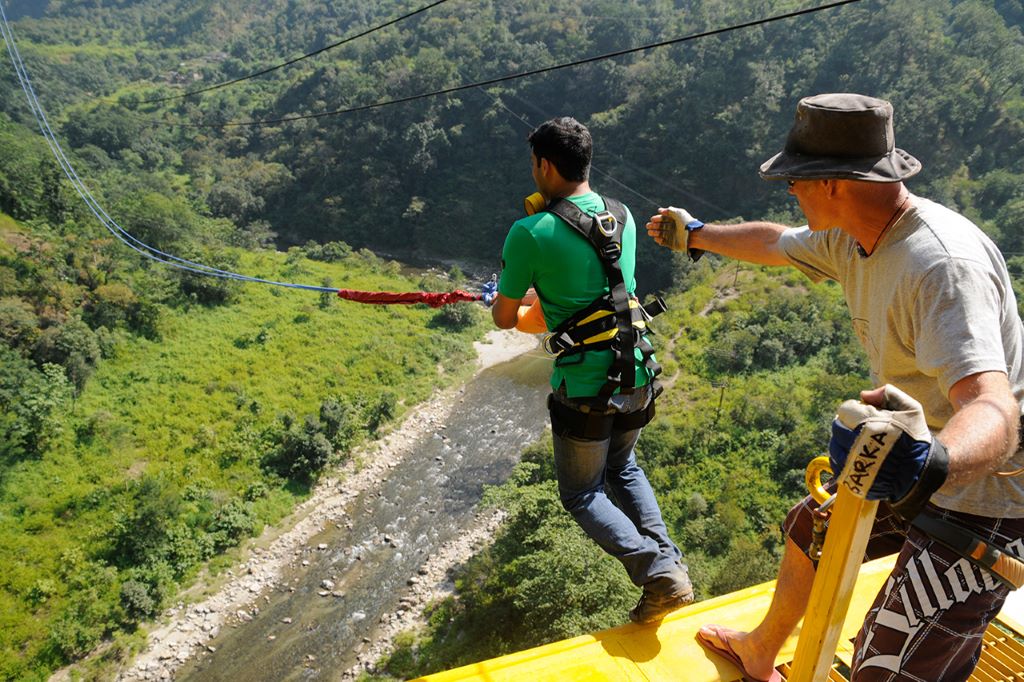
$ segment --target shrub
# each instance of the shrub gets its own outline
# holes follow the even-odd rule
[[[351,247],[346,243],[341,241],[336,241],[328,242],[322,245],[309,240],[303,248],[306,257],[311,260],[315,260],[329,262],[338,262],[352,255],[353,251]]]
[[[705,358],[710,368],[719,372],[745,372],[749,370],[778,369],[792,364],[805,362],[819,351],[845,339],[847,323],[838,321],[837,309],[820,290],[798,291],[780,288],[762,305],[758,305],[751,310],[723,316],[713,335],[717,343],[705,351]]]
[[[318,299],[318,307],[323,310],[330,308],[337,300],[337,294],[331,291],[320,291]],[[321,286],[328,288],[333,288],[333,281],[329,278],[324,278],[321,282]]]
[[[138,302],[137,298],[132,290],[124,284],[115,282],[98,286],[90,295],[86,308],[87,319],[92,327],[104,326],[110,328],[126,324]]]
[[[238,544],[242,538],[253,535],[257,529],[257,523],[254,516],[252,504],[233,497],[224,506],[217,510],[209,529],[216,550],[219,551]]]
[[[239,281],[219,276],[198,274],[185,270],[178,270],[179,286],[181,292],[189,299],[203,305],[222,305],[234,300],[239,290]],[[232,272],[238,269],[238,257],[223,250],[216,251],[210,250],[184,249],[181,254],[188,259],[227,272]]]
[[[461,303],[444,306],[431,320],[428,326],[435,327],[442,327],[454,331],[462,331],[472,326],[481,320],[482,316],[478,306]]]
[[[52,579],[46,578],[39,578],[33,585],[28,594],[28,600],[33,606],[38,606],[44,603],[58,592],[56,583]]]
[[[166,527],[165,542],[161,551],[162,559],[167,565],[175,577],[181,577],[185,575],[194,567],[215,554],[214,540],[209,534],[190,527],[183,522],[177,522]]]
[[[94,370],[102,355],[100,345],[95,333],[81,320],[73,319],[61,326],[51,327],[45,330],[36,345],[35,354],[37,362],[58,364],[64,367],[68,377],[77,391],[81,391]]]
[[[243,496],[246,501],[251,502],[267,497],[269,493],[269,489],[265,483],[261,481],[256,481],[248,485]]]
[[[5,297],[0,299],[0,340],[6,341],[8,345],[14,348],[30,349],[39,335],[39,321],[31,305],[26,301],[18,297]]]
[[[394,391],[386,389],[381,391],[378,395],[366,408],[365,419],[368,430],[372,433],[376,433],[381,425],[389,421],[395,416],[398,402],[398,398]]]
[[[150,618],[158,612],[158,604],[150,594],[150,587],[139,580],[131,579],[122,583],[120,594],[120,603],[127,617],[131,620],[136,621]]]
[[[72,397],[72,388],[61,367],[51,364],[45,364],[41,372],[35,369],[28,360],[21,357],[12,350],[0,343],[0,462],[8,462],[42,453],[51,441],[60,435],[63,427],[65,409]]]
[[[65,584],[68,595],[64,606],[50,623],[48,644],[55,658],[65,662],[83,656],[95,647],[117,624],[122,618],[119,602],[120,587],[115,570],[94,561],[87,560],[79,550],[68,550],[62,554],[59,573]]]
[[[272,230],[270,223],[264,220],[255,220],[248,223],[242,228],[235,231],[231,236],[230,242],[234,245],[246,249],[268,248],[272,246],[277,236],[276,232]]]
[[[126,507],[118,516],[114,524],[110,557],[114,564],[122,567],[139,566],[164,553],[169,541],[169,529],[181,514],[181,499],[175,490],[160,477],[145,476],[137,482],[131,483]]]
[[[236,338],[233,343],[238,349],[246,349],[255,346],[264,346],[272,337],[272,330],[274,325],[270,323],[262,324],[258,331],[252,332],[248,332]]]
[[[333,447],[340,451],[347,450],[356,437],[360,428],[357,410],[351,402],[343,397],[332,397],[324,400],[321,404],[319,416],[323,432]]]
[[[264,466],[283,477],[308,483],[314,480],[326,465],[333,454],[331,443],[321,430],[320,424],[308,416],[301,424],[295,423],[293,418],[286,416],[280,420],[284,428],[277,446],[270,451],[264,461]]]

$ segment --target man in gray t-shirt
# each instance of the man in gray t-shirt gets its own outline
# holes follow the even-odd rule
[[[908,194],[907,207],[879,240],[870,256],[862,256],[857,241],[841,230],[813,231],[806,227],[782,232],[777,244],[789,262],[814,280],[831,279],[841,283],[857,335],[868,356],[874,384],[893,384],[922,403],[929,428],[939,434],[955,411],[949,399],[951,389],[964,378],[987,372],[1007,374],[1017,404],[1024,400],[1024,369],[1021,364],[1024,335],[1007,269],[995,245],[970,221],[936,203]],[[1024,517],[1024,479],[984,474],[960,485],[945,485],[930,499],[940,507],[983,516]],[[1024,453],[1018,451],[1011,466],[1016,469],[1024,465]]]
[[[862,402],[882,409],[893,387],[917,400],[927,426],[914,453],[879,474],[888,483],[868,548],[868,558],[900,551],[891,578],[874,603],[855,644],[853,680],[962,680],[970,676],[980,651],[982,633],[1010,590],[1000,575],[937,542],[918,528],[926,517],[954,526],[1018,556],[1024,555],[1024,477],[1001,475],[1024,467],[1024,453],[1018,450],[1024,387],[1024,332],[1005,262],[994,244],[965,217],[909,192],[902,181],[921,170],[918,160],[893,145],[892,108],[888,102],[860,95],[830,94],[802,99],[784,150],[761,166],[762,178],[786,180],[808,222],[799,229],[761,221],[730,225],[705,225],[681,208],[660,209],[646,227],[657,243],[697,256],[705,250],[759,264],[795,266],[814,280],[831,279],[841,284],[858,337],[870,361],[872,379],[881,388],[861,393]],[[804,613],[816,568],[806,553],[815,503],[808,498],[792,509],[784,524],[787,540],[776,594],[762,622],[750,634],[708,625],[698,634],[702,644],[734,662],[749,679],[775,679],[774,658]],[[834,435],[829,451],[842,450],[842,439]]]

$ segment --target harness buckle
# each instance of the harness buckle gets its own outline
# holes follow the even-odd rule
[[[576,344],[567,331],[560,334],[551,334],[545,337],[542,344],[544,350],[552,355],[557,355],[572,347]]]
[[[622,250],[620,244],[613,242],[609,242],[600,248],[600,253],[605,260],[612,261],[616,261],[621,255]]]
[[[641,307],[649,319],[654,317],[668,310],[667,305],[662,296],[657,296],[653,301]]]
[[[593,215],[598,229],[605,237],[613,237],[617,230],[618,222],[614,215],[609,211],[605,210]]]

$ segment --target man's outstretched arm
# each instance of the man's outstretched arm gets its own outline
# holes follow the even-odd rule
[[[707,224],[695,230],[687,230],[686,225],[694,223],[693,217],[682,208],[659,208],[659,214],[651,217],[646,226],[648,234],[659,244],[673,250],[701,249],[743,261],[765,265],[790,265],[779,246],[779,238],[789,227],[780,224],[760,221],[747,222],[733,225]]]

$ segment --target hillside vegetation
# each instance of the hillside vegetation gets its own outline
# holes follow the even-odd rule
[[[193,97],[145,103],[266,69],[406,13],[413,7],[377,0],[331,4],[270,0],[259,5],[233,0],[197,4],[183,0],[143,0],[103,3],[52,0],[44,17],[17,22],[27,64],[43,102],[128,228],[136,226],[134,204],[155,190],[171,203],[186,201],[212,217],[229,219],[254,236],[273,231],[284,244],[339,240],[388,252],[495,260],[508,225],[521,211],[520,197],[534,191],[526,167],[525,137],[531,126],[555,115],[571,114],[592,127],[596,138],[595,184],[646,217],[661,203],[683,204],[704,220],[749,216],[793,217],[793,206],[784,190],[758,179],[755,168],[782,145],[798,97],[828,91],[856,91],[890,99],[896,108],[897,142],[924,162],[913,190],[962,209],[1003,240],[1006,251],[1024,252],[1019,224],[1024,210],[1024,101],[1018,76],[1024,69],[1021,0],[871,0],[695,41],[448,95],[347,114],[263,126],[205,127],[227,122],[270,120],[346,109],[549,66],[768,17],[814,5],[790,0],[602,0],[586,3],[525,0],[506,2],[454,0],[396,25],[257,78]],[[653,291],[671,285],[671,263],[664,253],[642,254],[648,275],[642,285]],[[22,122],[28,115],[11,73],[3,72],[0,109]],[[153,170],[168,178],[162,185],[140,178]],[[158,244],[171,234],[149,231]]]
[[[429,261],[465,260],[484,273],[496,269],[504,233],[532,189],[525,138],[532,124],[567,113],[590,125],[596,140],[594,186],[627,202],[640,223],[661,204],[684,205],[705,221],[760,217],[796,222],[799,214],[781,184],[760,182],[755,167],[782,146],[798,97],[825,91],[860,91],[895,103],[897,142],[925,164],[910,189],[965,213],[995,239],[1006,255],[1022,299],[1024,276],[1024,7],[1020,0],[871,0],[670,47],[392,106],[268,125],[218,125],[319,114],[525,71],[789,12],[812,4],[791,0],[598,0],[591,2],[456,0],[287,68],[198,96],[152,101],[271,67],[416,9],[383,0],[341,2],[209,0],[11,0],[15,37],[49,120],[80,175],[108,213],[131,234],[163,251],[225,269],[278,280],[363,289],[444,289],[469,285],[461,272],[409,278],[370,251]],[[0,679],[38,679],[110,641],[114,659],[133,645],[132,635],[205,567],[228,565],[234,545],[287,513],[325,468],[433,389],[464,377],[471,342],[485,326],[484,312],[471,304],[443,309],[358,307],[324,295],[205,278],[146,261],[106,233],[71,188],[42,138],[11,68],[2,68],[0,80]],[[725,592],[770,576],[778,554],[777,522],[800,490],[799,469],[820,448],[833,407],[864,386],[864,367],[837,290],[784,273],[742,267],[710,257],[694,266],[641,239],[638,271],[642,293],[670,293],[674,310],[657,327],[669,388],[640,446],[674,536],[686,550],[701,597]],[[391,672],[410,674],[619,622],[634,594],[614,566],[580,535],[556,502],[546,445],[540,444],[493,501],[511,509],[511,521],[493,546],[464,569],[460,599],[439,606],[431,631],[396,654]],[[523,625],[504,643],[485,624],[503,621]]]
[[[433,311],[421,306],[388,308],[344,302],[331,295],[253,285],[218,288],[217,303],[200,303],[172,270],[136,267],[112,255],[107,271],[79,261],[114,248],[108,241],[31,229],[4,216],[0,231],[0,268],[20,272],[0,299],[0,329],[5,337],[0,402],[0,679],[31,679],[89,652],[101,641],[156,615],[205,563],[287,514],[325,467],[344,461],[352,447],[437,388],[465,375],[483,316],[482,310]],[[267,277],[364,289],[413,289],[453,283],[402,278],[396,264],[341,248],[335,262],[311,261],[300,248],[287,254],[226,248],[220,254],[242,271]]]

